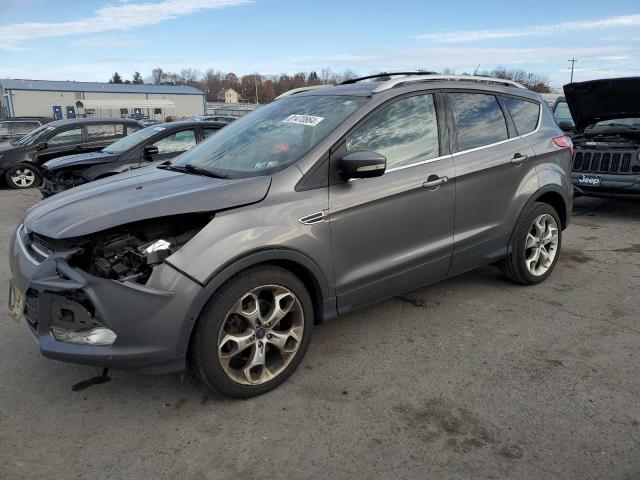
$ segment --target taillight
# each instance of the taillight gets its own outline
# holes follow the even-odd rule
[[[565,148],[569,149],[572,157],[573,157],[574,149],[573,143],[571,139],[567,136],[566,135],[562,136],[558,136],[553,138],[553,142],[557,147],[561,148]]]

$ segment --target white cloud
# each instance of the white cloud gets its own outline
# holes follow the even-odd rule
[[[71,46],[76,47],[109,48],[124,47],[126,48],[137,47],[149,44],[149,41],[141,37],[130,35],[104,35],[100,36],[92,36],[79,38],[68,43]]]
[[[612,17],[604,19],[592,21],[583,21],[565,22],[554,24],[539,25],[514,29],[498,29],[463,31],[457,31],[445,33],[438,33],[417,35],[415,38],[426,40],[441,42],[466,42],[495,39],[499,39],[532,36],[546,36],[578,31],[585,30],[594,30],[615,27],[636,26],[640,26],[640,13],[631,15]]]
[[[128,2],[116,4],[108,4],[95,11],[94,16],[66,22],[48,23],[19,23],[0,26],[0,49],[9,50],[19,49],[24,42],[40,38],[46,38],[85,34],[93,34],[107,31],[120,30],[127,30],[160,23],[164,21],[210,9],[218,9],[249,4],[253,0],[164,0],[156,3],[150,2],[138,3]]]

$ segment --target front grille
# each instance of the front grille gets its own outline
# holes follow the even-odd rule
[[[573,167],[574,172],[610,173],[623,174],[635,173],[639,167],[632,167],[632,160],[638,157],[638,150],[630,151],[605,152],[593,150],[586,150],[577,150],[574,156]],[[640,159],[636,162],[640,165]]]

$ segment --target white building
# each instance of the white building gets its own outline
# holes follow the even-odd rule
[[[0,79],[0,116],[35,116],[52,117],[58,119],[79,117],[104,116],[120,117],[139,116],[154,119],[163,120],[167,117],[179,118],[205,114],[205,93],[196,88],[185,86],[138,84],[119,84],[84,82],[13,79]]]
[[[239,103],[239,95],[234,89],[230,88],[225,88],[220,91],[217,96],[218,101],[225,103]]]

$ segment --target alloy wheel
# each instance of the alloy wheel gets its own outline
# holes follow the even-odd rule
[[[535,219],[526,238],[525,251],[525,263],[528,270],[532,275],[537,276],[543,275],[552,267],[558,251],[559,234],[558,225],[554,217],[548,214],[542,214]]]
[[[245,294],[236,302],[226,315],[218,336],[218,359],[224,372],[232,381],[244,385],[260,385],[276,377],[288,366],[295,356],[301,343],[304,330],[304,313],[300,302],[292,291],[280,285],[265,285],[256,288]]]
[[[16,169],[14,173],[10,177],[13,183],[17,186],[21,188],[27,188],[33,185],[35,181],[36,177],[35,173],[31,169],[24,167],[26,168],[22,168]]]

